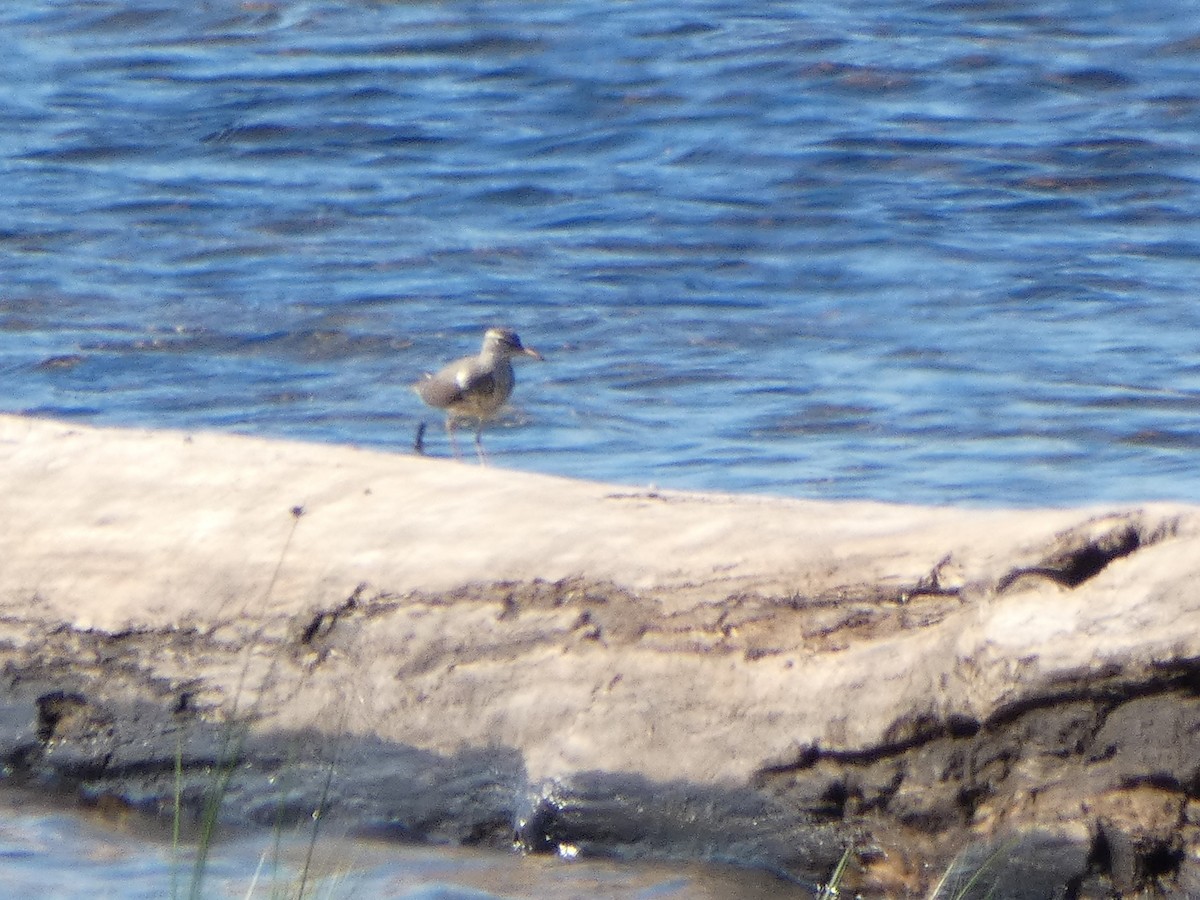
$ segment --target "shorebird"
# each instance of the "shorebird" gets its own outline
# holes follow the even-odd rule
[[[436,373],[427,373],[412,387],[428,406],[447,411],[446,428],[456,458],[461,458],[455,434],[457,419],[475,419],[475,444],[479,462],[487,462],[481,441],[481,434],[484,422],[493,417],[511,395],[515,382],[511,358],[524,355],[540,360],[544,358],[536,350],[524,346],[516,332],[508,328],[491,328],[485,333],[480,352],[477,356],[467,356],[450,363]],[[418,428],[414,449],[423,454],[424,421]]]

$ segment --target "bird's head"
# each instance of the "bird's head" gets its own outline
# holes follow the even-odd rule
[[[516,332],[509,328],[502,328],[498,327],[489,329],[484,336],[482,352],[486,354],[494,354],[508,356],[526,355],[539,360],[543,359],[542,355],[532,348],[524,346]]]

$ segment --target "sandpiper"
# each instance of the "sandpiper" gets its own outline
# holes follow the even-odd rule
[[[511,358],[524,355],[540,360],[544,358],[536,350],[524,346],[516,332],[508,328],[491,328],[485,333],[479,355],[460,358],[433,374],[427,373],[412,387],[428,406],[447,411],[446,427],[456,459],[461,457],[454,431],[457,419],[474,419],[476,423],[475,444],[479,461],[484,464],[486,458],[481,441],[483,423],[493,417],[511,395],[515,382]],[[423,438],[425,426],[423,421],[418,428],[414,449],[423,454]]]

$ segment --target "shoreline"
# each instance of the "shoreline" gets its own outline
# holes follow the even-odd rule
[[[0,415],[0,478],[9,514],[0,525],[0,660],[0,750],[16,780],[50,779],[162,814],[182,735],[184,767],[196,796],[231,720],[246,723],[245,760],[222,809],[228,821],[262,822],[284,805],[298,821],[311,815],[334,754],[340,760],[329,816],[397,838],[603,855],[732,860],[815,885],[828,876],[847,845],[855,854],[845,885],[870,896],[921,896],[955,853],[1009,841],[1013,879],[1075,888],[1079,897],[1199,884],[1200,705],[1193,696],[1200,666],[1200,507],[1161,503],[1036,510],[931,508],[628,488],[353,448],[212,434],[93,427]],[[271,786],[283,770],[290,790]]]

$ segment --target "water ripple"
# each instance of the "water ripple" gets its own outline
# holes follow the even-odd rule
[[[1067,0],[1032,9],[1018,2],[826,3],[749,8],[716,0],[685,8],[657,2],[541,6],[507,0],[472,9],[435,4],[207,4],[185,8],[136,0],[51,5],[15,0],[0,11],[12,49],[0,63],[0,142],[7,188],[0,200],[0,367],[9,409],[113,423],[219,428],[399,447],[426,413],[406,387],[420,372],[477,347],[481,328],[507,321],[550,356],[548,365],[522,369],[514,414],[491,445],[496,462],[563,474],[694,487],[951,503],[1066,503],[1159,497],[1200,500],[1192,417],[1200,384],[1196,305],[1200,10],[1168,0],[1118,16]]]

